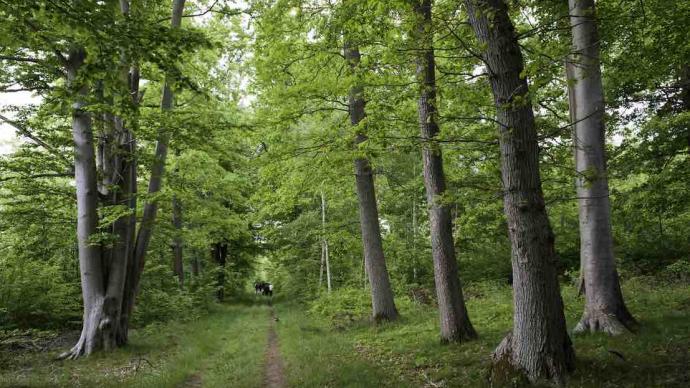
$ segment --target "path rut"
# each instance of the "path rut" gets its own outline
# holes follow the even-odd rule
[[[276,325],[277,319],[274,311],[271,307],[270,314],[270,324],[268,334],[268,341],[266,351],[264,379],[264,386],[270,388],[282,388],[287,386],[284,373],[283,361],[280,354],[278,338],[276,330]]]

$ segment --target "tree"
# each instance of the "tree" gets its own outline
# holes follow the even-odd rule
[[[354,163],[357,193],[359,205],[360,223],[366,270],[371,288],[373,312],[374,321],[389,320],[395,320],[398,316],[384,256],[374,184],[373,173],[370,163],[366,156],[357,156]],[[359,146],[368,140],[363,127],[366,126],[365,117],[365,103],[362,86],[355,83],[349,90],[349,110],[350,122],[356,129],[355,146]],[[344,56],[352,71],[356,73],[360,60],[359,48],[346,39],[344,46]]]
[[[101,350],[108,350],[127,343],[129,322],[140,280],[146,252],[157,210],[155,202],[147,204],[144,209],[144,215],[135,246],[130,244],[133,228],[132,217],[119,216],[113,225],[117,240],[114,249],[100,250],[94,243],[98,225],[98,202],[95,159],[90,117],[84,110],[84,99],[88,93],[88,84],[81,82],[78,95],[82,99],[76,102],[73,117],[73,135],[75,146],[75,176],[77,180],[77,195],[79,255],[84,306],[84,316],[82,334],[76,345],[69,351],[60,356],[66,358],[76,358]],[[101,165],[105,177],[104,188],[119,182],[125,186],[125,201],[131,201],[133,175],[132,154],[124,152],[123,164],[116,165],[115,161],[120,160],[119,153],[109,153],[114,144],[105,144],[101,146],[102,159]],[[167,148],[168,134],[164,130],[158,144],[148,192],[156,194],[160,189]],[[67,63],[68,81],[73,85],[80,81],[79,73],[86,57],[86,51],[80,47],[71,51]],[[173,7],[172,28],[179,28],[185,0],[175,0]],[[124,144],[129,148],[132,139],[125,131],[121,120],[115,128],[121,132],[110,135],[118,139],[117,148]],[[171,110],[174,95],[166,81],[161,105],[163,110]],[[128,4],[124,0],[121,5],[122,14],[127,16]],[[110,180],[111,175],[121,177],[116,183]]]
[[[557,276],[554,237],[547,214],[543,197],[539,167],[539,152],[533,111],[531,106],[527,82],[523,75],[523,59],[506,3],[501,0],[465,0],[471,25],[479,42],[484,48],[481,55],[487,68],[495,104],[500,143],[504,206],[512,248],[514,319],[512,332],[505,337],[492,356],[492,376],[497,382],[515,373],[525,376],[532,384],[543,379],[564,385],[566,376],[574,367],[575,356],[567,331]]]
[[[184,288],[184,273],[183,250],[183,241],[180,236],[183,222],[182,219],[182,205],[180,200],[175,196],[173,196],[172,204],[173,212],[172,223],[176,233],[176,235],[173,239],[172,245],[173,257],[173,272],[177,277],[180,288]]]
[[[143,272],[147,250],[150,242],[158,210],[158,203],[155,199],[144,204],[143,214],[131,255],[131,259],[128,263],[127,272],[127,282],[125,286],[125,294],[122,301],[122,319],[120,325],[120,343],[126,343],[128,336],[129,319],[134,308],[136,296],[139,291],[141,276]],[[153,196],[160,191],[164,172],[170,135],[169,131],[160,127],[148,187],[148,193]],[[170,85],[173,80],[166,78],[164,82],[161,104],[161,110],[165,113],[172,110],[174,101],[174,95]],[[184,10],[185,0],[174,0],[172,6],[171,28],[176,30],[180,27],[182,16]]]
[[[62,356],[74,358],[102,349],[114,348],[116,344],[115,337],[118,320],[117,314],[125,275],[123,271],[108,271],[103,267],[100,248],[92,240],[97,233],[98,223],[98,200],[96,162],[92,125],[90,114],[84,111],[89,90],[89,85],[83,81],[83,74],[79,74],[86,59],[86,51],[80,47],[73,47],[69,53],[66,64],[69,87],[76,92],[73,107],[72,129],[75,153],[75,177],[77,193],[77,233],[83,302],[84,306],[83,326],[80,338],[75,346]]]
[[[327,285],[327,289],[330,294],[331,290],[331,278],[330,263],[328,245],[328,241],[326,233],[326,201],[324,193],[322,189],[321,193],[321,221],[322,225],[321,258],[321,263],[319,281],[319,289],[321,288],[324,270],[325,266]]]
[[[615,335],[634,328],[635,320],[626,308],[620,286],[613,250],[613,239],[611,227],[609,191],[606,163],[604,112],[605,108],[599,56],[599,41],[593,0],[569,0],[573,53],[567,64],[571,120],[574,127],[574,138],[573,142],[577,175],[576,182],[579,211],[581,270],[580,292],[584,292],[586,300],[583,317],[575,328],[575,332],[600,331]]]
[[[463,297],[462,288],[458,274],[458,268],[455,251],[451,213],[451,204],[445,196],[447,195],[446,183],[440,146],[436,140],[439,130],[436,103],[436,88],[435,61],[433,45],[432,0],[415,0],[413,6],[416,20],[415,33],[417,44],[417,67],[416,74],[419,90],[418,109],[419,125],[423,147],[423,168],[429,213],[432,253],[434,264],[434,277],[440,318],[441,342],[457,342],[477,337],[469,318]]]

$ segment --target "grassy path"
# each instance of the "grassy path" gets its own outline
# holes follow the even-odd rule
[[[268,325],[268,308],[264,306],[237,306],[219,306],[217,311],[200,319],[182,323],[173,322],[152,326],[132,333],[130,346],[107,354],[101,354],[75,361],[57,361],[53,359],[60,349],[47,352],[0,353],[0,387],[169,387],[261,387],[263,379],[263,350],[266,345]]]
[[[206,317],[182,323],[176,322],[150,326],[143,330],[132,332],[130,346],[107,354],[100,354],[74,361],[58,361],[53,358],[63,349],[53,349],[47,352],[19,352],[11,354],[0,353],[0,387],[234,387],[349,387],[406,386],[401,380],[389,378],[389,371],[376,366],[354,351],[354,341],[347,334],[332,331],[325,321],[313,320],[298,305],[278,305],[272,308],[262,302],[252,305],[225,305]]]
[[[441,345],[438,340],[437,311],[432,307],[400,303],[402,317],[398,322],[373,326],[365,320],[354,320],[343,326],[320,316],[306,313],[303,305],[284,303],[269,307],[263,303],[223,306],[210,315],[184,323],[172,322],[133,332],[130,347],[76,361],[55,361],[54,357],[61,349],[45,352],[0,352],[0,387],[284,387],[389,387],[486,386],[485,376],[491,352],[510,327],[511,310],[510,291],[508,287],[475,286],[467,288],[468,304],[475,327],[481,328],[479,340],[461,344]],[[577,369],[570,380],[569,387],[688,387],[690,383],[690,290],[682,285],[660,287],[656,283],[634,282],[625,285],[629,305],[642,324],[639,334],[614,337],[596,335],[573,338],[578,357]],[[573,287],[563,287],[567,320],[572,326],[582,312],[582,302]]]
[[[266,349],[266,356],[264,385],[269,388],[282,388],[286,386],[282,358],[280,354],[278,336],[276,330],[276,326],[277,318],[273,309],[271,309],[270,320],[268,335],[268,341]]]
[[[288,386],[295,387],[409,387],[402,377],[392,373],[392,369],[380,366],[387,363],[374,363],[357,352],[354,338],[351,333],[334,331],[326,322],[306,314],[300,306],[280,304],[275,307],[279,319],[278,330]]]

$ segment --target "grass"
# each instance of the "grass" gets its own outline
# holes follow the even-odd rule
[[[373,325],[349,312],[327,315],[325,306],[334,306],[331,312],[339,312],[351,305],[366,315],[361,300],[349,300],[358,292],[366,299],[366,292],[351,290],[332,294],[321,309],[295,303],[277,303],[274,307],[279,320],[276,324],[286,379],[290,387],[332,387],[483,386],[491,352],[510,328],[512,316],[511,290],[507,285],[473,284],[465,289],[471,318],[481,338],[462,344],[441,345],[438,336],[437,312],[433,307],[415,304],[404,298],[397,300],[402,319],[393,323]],[[263,382],[263,366],[269,321],[269,307],[262,304],[222,305],[212,314],[192,322],[169,322],[134,332],[127,348],[76,361],[54,361],[55,353],[21,352],[0,355],[0,386],[82,386],[173,387],[178,386],[231,387],[261,387]],[[576,371],[570,378],[570,387],[690,387],[690,289],[685,285],[661,284],[651,280],[638,280],[624,282],[624,293],[630,309],[642,324],[638,333],[616,337],[601,335],[585,335],[572,338],[578,358]],[[562,289],[570,329],[581,316],[582,302],[574,288],[567,286]]]
[[[129,346],[106,354],[100,354],[74,361],[55,361],[56,352],[23,352],[9,355],[0,371],[0,386],[17,387],[92,386],[107,387],[116,386],[139,387],[168,387],[180,385],[191,379],[201,380],[206,387],[226,387],[231,381],[233,386],[242,387],[261,386],[262,377],[262,364],[268,321],[268,312],[266,306],[227,306],[223,305],[206,317],[192,322],[171,322],[160,325],[152,325],[143,330],[133,331]]]
[[[277,327],[281,352],[284,361],[288,384],[293,387],[354,387],[391,386],[404,387],[408,386],[404,379],[393,374],[388,365],[372,363],[359,354],[349,333],[333,331],[324,320],[305,314],[304,309],[295,304],[277,305],[276,310],[279,321]]]
[[[474,325],[481,337],[477,340],[461,344],[441,345],[438,336],[437,311],[431,307],[400,303],[402,319],[398,322],[377,326],[354,324],[348,329],[349,337],[353,338],[354,345],[366,357],[376,363],[387,366],[395,375],[417,386],[486,386],[486,373],[492,351],[511,327],[512,321],[511,291],[508,286],[480,285],[468,288],[468,308]],[[604,335],[587,335],[572,337],[578,360],[576,370],[569,382],[570,387],[690,387],[690,289],[685,285],[661,285],[652,281],[628,281],[623,287],[629,308],[642,324],[638,333],[616,337]],[[563,289],[566,317],[571,330],[581,316],[583,300],[577,297],[575,288],[567,286]],[[624,355],[623,360],[611,351]]]

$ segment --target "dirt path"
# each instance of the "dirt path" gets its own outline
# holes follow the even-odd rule
[[[203,382],[201,377],[200,374],[196,373],[190,376],[177,387],[182,388],[196,388],[203,387]]]
[[[283,366],[283,361],[280,354],[276,325],[277,319],[274,311],[271,307],[270,321],[271,319],[268,335],[268,339],[265,362],[264,383],[264,387],[275,388],[281,388],[286,387],[286,383]]]

